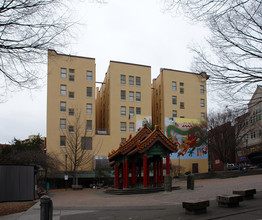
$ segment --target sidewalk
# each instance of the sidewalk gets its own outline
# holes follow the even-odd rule
[[[182,189],[169,192],[161,192],[143,195],[110,195],[106,194],[101,190],[86,189],[79,191],[62,191],[51,194],[54,205],[53,220],[65,220],[74,219],[78,220],[85,219],[122,219],[171,219],[246,219],[250,220],[255,219],[262,219],[262,175],[257,175],[253,176],[247,176],[225,179],[217,179],[195,180],[195,190],[186,190],[186,181],[176,182],[173,186],[180,186]],[[234,208],[224,208],[218,207],[215,199],[217,195],[230,194],[235,189],[246,189],[248,188],[257,188],[257,193],[254,199],[241,202],[240,207]],[[181,202],[194,199],[207,199],[211,201],[206,214],[194,216],[185,214],[185,210],[182,207]],[[26,212],[8,216],[0,217],[0,220],[32,220],[40,219],[40,204],[38,202]]]

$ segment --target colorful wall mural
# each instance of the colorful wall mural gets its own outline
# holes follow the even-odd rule
[[[147,125],[149,128],[152,124],[152,117],[150,116],[143,116],[139,115],[137,116],[136,117],[136,132],[138,132],[143,126],[143,124],[147,124]]]
[[[208,159],[207,148],[205,141],[201,137],[205,137],[206,131],[204,124],[198,120],[194,119],[178,118],[165,118],[165,124],[166,136],[172,139],[172,141],[176,142],[178,146],[178,152],[171,155],[171,159],[178,159],[180,156],[180,159]]]

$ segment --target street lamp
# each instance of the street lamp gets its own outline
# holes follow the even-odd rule
[[[245,168],[246,166],[247,155],[248,145],[248,139],[246,139],[246,149],[245,162]]]

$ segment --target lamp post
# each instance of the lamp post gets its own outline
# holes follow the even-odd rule
[[[245,162],[244,166],[246,167],[247,154],[248,146],[248,139],[246,139],[246,151],[245,158]]]
[[[67,182],[68,178],[67,171],[67,154],[65,154],[65,182],[66,180],[65,185],[67,191]]]

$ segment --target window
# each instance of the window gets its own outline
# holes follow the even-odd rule
[[[126,100],[126,91],[125,90],[121,90],[121,100]]]
[[[121,138],[121,142],[125,142],[126,140],[126,138]]]
[[[87,87],[87,97],[92,97],[92,87]]]
[[[129,76],[129,85],[132,86],[134,85],[134,76]]]
[[[133,117],[134,115],[134,107],[129,107],[129,117]]]
[[[92,150],[92,137],[82,137],[81,140],[81,148],[84,150]]]
[[[141,78],[140,77],[136,77],[136,86],[141,86]]]
[[[75,70],[73,69],[69,69],[69,74],[74,74],[75,72]]]
[[[74,109],[73,108],[69,108],[69,114],[70,116],[74,116]]]
[[[182,82],[180,82],[180,86],[183,87],[184,85],[184,83]]]
[[[66,78],[67,76],[67,69],[63,68],[61,68],[61,78]]]
[[[70,91],[69,94],[69,98],[74,98],[74,92]]]
[[[136,115],[141,115],[141,108],[140,107],[136,107]]]
[[[126,107],[125,106],[121,106],[121,116],[126,116]]]
[[[184,88],[180,88],[180,94],[184,94]]]
[[[134,133],[134,123],[130,122],[129,125],[129,132]]]
[[[70,126],[72,125],[68,126],[68,129],[69,133],[73,133],[74,131],[74,126]]]
[[[202,85],[200,85],[200,94],[204,94],[204,86]]]
[[[66,119],[60,119],[60,129],[65,130],[66,128]]]
[[[92,114],[92,104],[88,103],[86,107],[87,114]]]
[[[136,92],[136,101],[141,101],[141,93],[140,92]]]
[[[66,136],[60,136],[60,147],[65,147],[66,145]]]
[[[66,96],[66,85],[60,85],[60,95],[65,96]]]
[[[126,83],[126,76],[125,75],[121,75],[121,85],[125,85]]]
[[[185,108],[184,103],[185,102],[180,102],[180,108],[183,109]]]
[[[172,96],[172,104],[175,105],[177,104],[177,97],[176,96]]]
[[[66,102],[60,102],[60,111],[62,112],[66,112]]]
[[[201,113],[201,120],[205,120],[205,113]]]
[[[205,100],[203,99],[200,100],[200,105],[202,108],[205,107]]]
[[[126,132],[126,122],[120,122],[120,131],[122,132]]]
[[[74,75],[69,75],[69,81],[74,81]]]
[[[92,131],[92,120],[87,120],[86,123],[86,130],[88,131]]]
[[[129,101],[134,101],[134,92],[133,91],[129,91]]]
[[[173,118],[176,117],[177,117],[177,111],[175,110],[173,110],[172,113]]]
[[[92,72],[91,71],[87,71],[87,81],[92,81]]]
[[[172,90],[175,91],[177,90],[176,82],[174,81],[172,81]]]

